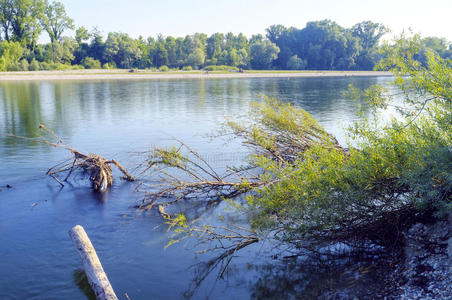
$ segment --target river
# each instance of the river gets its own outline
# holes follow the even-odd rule
[[[107,158],[114,158],[131,170],[146,157],[143,153],[155,145],[175,145],[175,138],[182,140],[205,156],[217,167],[240,163],[246,152],[238,143],[226,144],[206,137],[219,130],[226,117],[238,117],[248,112],[250,101],[261,101],[260,93],[307,109],[329,131],[337,136],[342,143],[346,142],[344,128],[356,119],[357,104],[343,95],[350,83],[362,89],[376,83],[387,85],[391,77],[331,77],[326,78],[281,78],[145,80],[141,81],[62,81],[0,82],[0,188],[0,287],[0,299],[84,299],[86,284],[80,280],[81,262],[68,235],[68,229],[77,224],[83,225],[94,245],[115,291],[122,300],[126,292],[133,299],[182,299],[193,286],[193,281],[203,262],[214,256],[213,252],[195,256],[194,250],[184,242],[164,249],[170,235],[157,211],[141,212],[132,207],[142,195],[135,191],[135,184],[116,179],[111,189],[103,195],[93,193],[85,179],[76,177],[63,188],[45,174],[48,168],[72,156],[67,151],[36,142],[7,136],[10,132],[17,136],[37,137],[39,123],[49,127],[68,144],[84,153],[96,153]],[[273,259],[261,243],[242,249],[235,257],[221,280],[217,280],[215,270],[194,290],[193,299],[279,299],[318,295],[318,290],[328,288],[333,290],[343,288],[343,270],[316,271],[293,262],[289,264]],[[202,216],[207,220],[214,220],[225,208],[225,204],[203,211]],[[373,278],[371,273],[362,282]]]

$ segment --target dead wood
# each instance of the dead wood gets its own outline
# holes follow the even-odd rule
[[[76,169],[84,174],[88,174],[93,190],[99,192],[104,192],[113,184],[113,177],[111,164],[115,165],[124,175],[124,179],[128,181],[135,181],[134,177],[120,164],[115,159],[108,160],[96,154],[85,154],[63,143],[62,139],[55,134],[51,129],[47,129],[44,125],[40,125],[39,129],[56,138],[56,142],[48,141],[45,137],[41,136],[37,138],[31,138],[19,136],[11,134],[9,135],[17,138],[36,141],[55,147],[65,149],[69,151],[73,154],[73,159],[68,163],[67,161],[60,163],[55,166],[50,168],[46,173],[56,181],[64,188],[64,182],[66,182]],[[57,176],[65,173],[66,175],[62,181]]]

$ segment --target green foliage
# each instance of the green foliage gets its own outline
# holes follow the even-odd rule
[[[122,33],[110,33],[105,43],[105,59],[109,62],[113,62],[121,68],[128,68],[137,67],[136,62],[140,60],[142,55],[142,52],[137,41],[133,39],[126,34]]]
[[[101,69],[101,62],[97,60],[90,57],[86,57],[82,62],[82,64],[85,68],[90,69]]]
[[[265,41],[256,43],[251,46],[250,55],[250,63],[253,69],[269,69],[273,61],[277,58],[280,51],[279,47],[275,44],[267,40]]]
[[[29,69],[29,65],[28,61],[24,58],[25,59],[20,60],[19,65],[19,70],[22,71],[28,71]]]
[[[360,42],[360,47],[361,49],[358,56],[356,58],[356,65],[358,69],[369,70],[373,68],[373,67],[379,59],[379,57],[377,49],[378,43],[382,36],[390,30],[383,25],[378,23],[374,23],[370,21],[365,21],[354,25],[351,30],[353,36],[358,38]]]
[[[184,71],[192,71],[192,67],[190,66],[185,66],[181,69]]]
[[[75,40],[68,38],[64,38],[59,41],[55,41],[52,43],[47,45],[44,56],[46,62],[51,62],[65,64],[70,64],[74,59],[73,53],[76,46]]]
[[[60,2],[55,1],[49,4],[46,1],[46,7],[42,18],[41,23],[44,29],[48,34],[52,44],[56,41],[59,41],[61,37],[63,32],[68,29],[74,29],[73,20],[67,16],[64,5]]]
[[[30,64],[29,67],[29,71],[38,71],[40,68],[39,62],[35,59],[33,59]]]
[[[276,237],[288,242],[295,243],[309,237],[323,237],[332,238],[361,234],[366,230],[378,235],[382,227],[397,223],[399,218],[408,212],[431,210],[441,213],[451,209],[452,173],[452,136],[451,100],[452,96],[452,71],[450,63],[433,54],[429,54],[426,68],[414,58],[419,48],[419,39],[398,39],[395,46],[387,47],[384,60],[380,63],[380,68],[391,69],[396,77],[395,83],[405,96],[403,115],[407,118],[403,122],[394,119],[388,124],[370,124],[368,119],[358,122],[351,129],[351,136],[359,146],[346,152],[324,140],[296,153],[292,160],[284,159],[284,163],[267,155],[257,154],[254,161],[264,171],[262,180],[269,182],[268,174],[273,184],[257,189],[247,197],[248,209],[253,215],[252,224],[260,230],[277,231]],[[287,134],[300,132],[301,117],[309,121],[304,111],[268,101],[265,106],[258,105],[256,124],[246,135],[247,140],[262,148],[274,151],[281,147],[271,132],[277,130]],[[383,88],[375,86],[359,94],[372,108],[374,120],[388,106],[391,98]],[[231,124],[234,131],[239,132],[243,129]],[[301,133],[297,140],[303,137],[305,133]],[[357,94],[355,89],[352,94]]]
[[[162,72],[169,72],[169,70],[168,66],[164,65],[160,67],[159,66],[159,71]]]
[[[298,57],[297,55],[294,55],[290,57],[287,63],[287,69],[292,70],[301,70],[305,69],[307,63],[303,60]]]
[[[165,65],[172,69],[180,69],[187,65],[195,69],[208,65],[226,65],[243,69],[284,69],[299,70],[303,69],[330,70],[371,70],[380,59],[379,40],[389,30],[381,24],[367,21],[356,24],[350,28],[343,28],[333,21],[327,20],[308,22],[305,28],[287,28],[281,25],[273,25],[266,29],[266,37],[260,34],[254,35],[249,39],[241,33],[236,35],[232,33],[215,33],[210,36],[202,33],[197,33],[183,37],[159,36],[155,39],[151,37],[134,39],[125,33],[115,32],[108,33],[106,41],[96,27],[90,32],[84,27],[77,27],[74,38],[66,38],[62,35],[70,29],[74,29],[73,20],[68,16],[63,4],[57,1],[39,0],[0,0],[0,40],[19,42],[24,49],[24,56],[29,62],[35,59],[39,62],[80,65],[87,56],[99,61],[103,64],[114,64],[119,68],[136,68],[141,69],[158,68]],[[427,63],[427,53],[432,50],[444,58],[452,58],[452,47],[448,41],[433,36],[422,39],[421,48],[416,57],[425,67]],[[6,58],[2,62],[2,69],[7,70],[20,69],[18,62],[5,62]],[[46,45],[38,45],[37,41],[44,30],[52,41]]]
[[[196,48],[194,51],[189,54],[186,60],[186,63],[191,66],[195,69],[199,69],[200,66],[204,64],[205,59],[205,55],[204,51],[200,48]]]
[[[321,20],[323,21],[308,22],[305,28],[301,29],[293,28],[287,28],[281,25],[272,25],[267,30],[267,38],[274,43],[281,49],[278,58],[274,64],[279,68],[288,68],[297,69],[300,67],[294,68],[294,57],[295,55],[304,62],[304,68],[311,69],[326,69],[330,70],[339,69],[362,69],[371,70],[379,58],[377,51],[378,43],[380,39],[387,31],[384,25],[367,21],[356,24],[351,29],[343,28],[336,23],[329,20]]]
[[[102,65],[102,68],[105,69],[116,69],[116,64],[113,62],[109,62],[111,63],[106,63]]]
[[[82,66],[66,64],[55,62],[43,62],[39,65],[41,66],[40,69],[43,70],[68,70],[83,69],[83,67]]]
[[[41,0],[0,0],[0,25],[5,36],[4,35],[6,41],[15,41],[32,48],[36,45],[37,40],[42,30],[41,23],[45,9],[45,3]]]
[[[208,71],[237,71],[240,70],[236,67],[229,66],[225,65],[210,65],[205,67],[204,66],[203,70]]]
[[[19,42],[12,42],[4,41],[0,43],[0,71],[14,71],[19,70],[19,62],[23,55],[24,51]]]

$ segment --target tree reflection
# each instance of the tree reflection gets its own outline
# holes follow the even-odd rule
[[[385,256],[376,258],[368,256],[353,255],[345,258],[327,260],[319,258],[293,258],[254,267],[259,276],[258,280],[251,284],[252,299],[369,299],[378,299],[389,294],[391,287],[388,283],[391,259]]]

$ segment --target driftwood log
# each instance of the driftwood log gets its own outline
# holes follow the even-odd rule
[[[118,300],[118,299],[110,283],[93,246],[88,236],[82,226],[77,225],[68,232],[81,258],[88,281],[94,292],[98,300]]]

